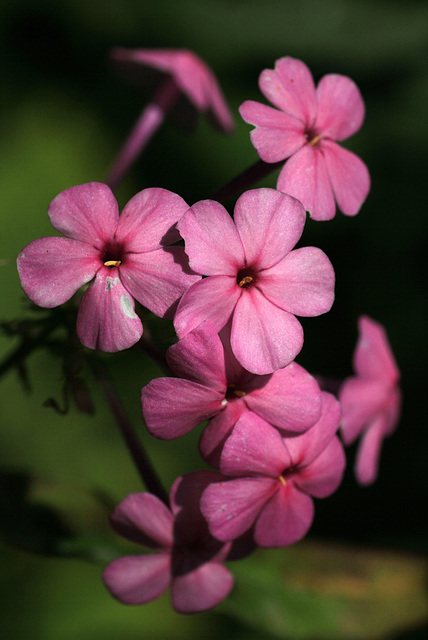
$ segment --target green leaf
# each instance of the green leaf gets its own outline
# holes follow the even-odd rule
[[[428,618],[428,596],[425,585],[428,567],[425,561],[411,555],[341,546],[305,542],[288,549],[261,551],[252,558],[236,566],[236,588],[222,609],[247,624],[267,632],[274,638],[324,640],[374,640],[384,638],[389,634],[420,624]]]

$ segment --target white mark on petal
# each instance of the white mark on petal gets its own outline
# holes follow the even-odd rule
[[[117,285],[119,281],[119,278],[117,277],[115,278],[108,276],[106,278],[106,286],[105,290],[108,291],[110,291],[113,287]]]
[[[122,295],[120,301],[121,303],[121,307],[124,313],[128,318],[135,319],[138,317],[134,310],[133,309],[132,301],[126,294]]]
[[[226,406],[228,403],[228,401],[225,397],[221,402],[221,406]]]

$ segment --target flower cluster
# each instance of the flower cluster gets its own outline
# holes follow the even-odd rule
[[[77,335],[88,348],[112,352],[131,347],[142,337],[143,327],[134,307],[134,300],[158,316],[172,319],[179,340],[169,348],[165,358],[174,377],[153,378],[141,391],[142,412],[149,433],[158,438],[170,440],[182,436],[206,421],[199,445],[202,458],[216,470],[194,472],[178,478],[171,489],[170,509],[155,495],[140,492],[127,497],[112,513],[112,527],[121,535],[156,552],[116,559],[104,570],[104,583],[115,597],[126,604],[147,603],[171,588],[172,607],[182,613],[200,612],[215,606],[230,593],[234,580],[222,562],[245,556],[256,547],[284,547],[303,539],[314,520],[314,498],[326,498],[339,487],[345,468],[345,453],[338,431],[347,445],[362,434],[356,469],[358,481],[367,484],[375,479],[381,441],[397,424],[400,403],[399,374],[382,327],[367,317],[360,318],[361,336],[355,354],[355,376],[343,382],[338,398],[322,390],[314,377],[294,360],[304,345],[303,329],[297,317],[316,317],[329,311],[333,303],[335,278],[332,263],[318,247],[296,246],[303,234],[307,209],[316,221],[334,218],[336,202],[346,215],[356,215],[369,190],[369,174],[362,160],[337,144],[360,129],[365,109],[358,89],[351,79],[337,75],[324,76],[316,89],[308,68],[300,61],[285,57],[260,76],[260,88],[276,109],[247,100],[239,109],[244,119],[257,127],[250,136],[263,161],[273,163],[287,159],[275,188],[245,190],[236,201],[233,218],[218,201],[204,200],[189,207],[180,196],[160,188],[147,188],[131,198],[120,216],[117,203],[109,186],[95,182],[66,189],[49,206],[50,223],[65,236],[33,240],[17,258],[22,287],[32,301],[48,309],[63,304],[87,283],[77,314]],[[168,91],[182,90],[202,110],[211,110],[226,130],[232,123],[209,68],[188,53],[115,50],[115,57],[126,64],[150,66],[168,77]],[[115,183],[131,156],[115,170]]]

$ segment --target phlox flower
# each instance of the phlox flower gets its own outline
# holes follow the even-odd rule
[[[138,341],[143,331],[142,324],[134,309],[134,299],[159,316],[172,317],[178,300],[188,286],[201,278],[190,271],[183,248],[179,246],[168,246],[180,239],[175,225],[189,206],[176,194],[160,188],[149,188],[138,193],[128,203],[120,216],[117,202],[109,187],[100,183],[92,182],[67,189],[54,198],[49,207],[48,213],[52,226],[67,237],[46,237],[30,242],[18,256],[17,264],[22,286],[28,297],[37,305],[47,308],[57,307],[70,299],[79,288],[91,281],[80,303],[77,320],[77,333],[82,343],[89,348],[112,352],[128,348]]]
[[[172,488],[170,499],[171,510],[154,495],[147,493],[132,493],[116,507],[111,516],[111,523],[114,530],[122,536],[155,552],[147,555],[135,555],[119,558],[111,562],[104,570],[103,581],[113,596],[123,603],[130,605],[145,604],[159,597],[170,587],[172,607],[178,612],[188,614],[207,610],[215,606],[227,596],[233,587],[233,577],[222,563],[232,552],[231,545],[220,542],[212,537],[199,508],[200,495],[209,482],[218,475],[214,472],[200,471],[178,478]]]
[[[201,509],[208,522],[211,533],[221,541],[234,540],[254,525],[254,542],[261,547],[280,547],[290,545],[304,537],[312,524],[314,513],[313,497],[324,498],[333,493],[340,484],[345,466],[345,458],[343,448],[335,433],[339,425],[340,415],[339,404],[331,394],[322,392],[323,404],[321,417],[316,424],[302,435],[284,439],[277,430],[253,413],[247,413],[241,416],[224,446],[220,461],[220,472],[231,479],[222,479],[212,482],[202,494]]]
[[[208,318],[219,332],[231,317],[231,345],[234,355],[243,367],[252,373],[267,374],[286,366],[295,359],[303,345],[303,329],[294,314],[302,316],[315,316],[325,313],[331,308],[334,297],[334,270],[326,255],[319,248],[305,247],[291,251],[303,232],[305,214],[302,204],[294,198],[273,189],[264,188],[247,191],[236,202],[233,222],[223,205],[211,200],[198,202],[190,208],[177,225],[184,240],[191,268],[197,273],[208,276],[190,287],[180,301],[174,320],[174,325],[180,339]]]
[[[342,213],[351,216],[357,214],[370,189],[370,177],[366,166],[359,157],[337,144],[351,136],[360,129],[364,118],[364,104],[358,88],[350,78],[336,74],[324,75],[316,88],[309,68],[301,61],[287,56],[276,61],[275,70],[264,70],[259,77],[260,90],[275,108],[253,101],[244,101],[239,110],[244,120],[256,127],[250,134],[252,142],[262,160],[268,163],[275,163],[288,158],[278,177],[277,188],[299,199],[314,220],[331,220],[335,215],[335,200]]]
[[[340,389],[339,398],[342,412],[341,431],[345,445],[351,444],[361,435],[356,461],[356,477],[360,484],[369,485],[377,478],[380,453],[383,439],[394,431],[399,420],[401,407],[401,391],[399,387],[400,374],[383,326],[366,316],[361,316],[358,321],[359,337],[353,359],[355,375],[347,379]]]
[[[183,435],[207,419],[212,418],[201,437],[200,451],[205,460],[217,467],[222,446],[239,417],[245,412],[252,411],[277,427],[286,434],[301,433],[311,427],[318,420],[321,410],[321,392],[315,379],[295,362],[268,375],[256,375],[248,372],[238,363],[230,349],[227,330],[222,330],[223,345],[212,324],[205,322],[167,350],[167,361],[172,371],[179,377],[159,378],[150,381],[142,390],[141,394],[143,415],[149,432],[158,438],[171,439]]]

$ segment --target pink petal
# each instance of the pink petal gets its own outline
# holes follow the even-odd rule
[[[182,436],[221,410],[224,395],[214,390],[188,380],[169,378],[157,378],[148,383],[142,390],[141,397],[143,415],[149,432],[155,437],[168,440]]]
[[[203,321],[209,320],[213,325],[216,331],[220,331],[225,325],[230,317],[242,290],[237,284],[235,277],[225,276],[211,276],[195,283],[185,292],[178,306],[174,319],[174,326],[180,340],[188,333],[200,325]]]
[[[154,251],[138,254],[128,254],[124,262],[120,267],[120,273],[122,281],[131,295],[139,302],[159,317],[166,317],[172,319],[179,300],[185,291],[193,284],[202,278],[189,270],[187,257],[182,246],[173,246],[159,249]]]
[[[385,432],[384,429],[385,417],[381,415],[371,424],[363,436],[359,445],[357,455],[355,467],[355,474],[358,481],[361,485],[368,485],[373,483],[377,479],[381,448]]]
[[[361,376],[383,379],[391,384],[395,384],[399,378],[399,371],[394,356],[390,347],[387,335],[385,329],[378,323],[366,316],[361,316],[358,321],[359,331],[359,338],[354,357],[354,370]]]
[[[140,339],[143,330],[141,322],[134,310],[134,301],[122,284],[115,268],[111,270],[103,266],[98,272],[95,279],[87,289],[80,303],[77,320],[77,331],[80,341],[86,346],[90,348],[108,352],[119,351],[130,347]]]
[[[306,467],[314,461],[324,450],[335,435],[339,426],[340,418],[340,406],[335,397],[331,394],[326,392],[322,392],[322,409],[320,418],[315,425],[303,434],[296,437],[284,439],[284,441],[291,456],[293,466]]]
[[[226,133],[231,133],[235,128],[235,124],[229,108],[214,74],[210,71],[209,75],[206,81],[206,90],[209,113],[213,121],[220,129]]]
[[[167,360],[170,367],[177,376],[191,380],[216,390],[225,395],[227,387],[225,368],[225,360],[223,346],[213,325],[208,320],[189,333],[181,340],[169,348],[167,352]]]
[[[308,531],[312,523],[314,515],[314,506],[311,498],[297,489],[292,482],[287,482],[285,487],[283,486],[268,500],[257,520],[254,532],[254,540],[260,547],[281,547],[291,545],[304,537]]]
[[[213,562],[209,562],[202,565],[196,569],[184,575],[174,576],[172,580],[171,589],[171,600],[173,608],[180,613],[188,614],[206,611],[214,607],[230,594],[234,581],[232,575],[223,565]]]
[[[252,478],[248,477],[213,483],[204,491],[201,502],[201,510],[208,522],[212,535],[219,540],[230,541],[240,536],[251,527],[266,502],[278,486],[278,481],[270,478]]]
[[[246,266],[253,266],[259,270],[271,267],[281,261],[295,245],[302,234],[306,218],[304,210],[301,203],[293,198],[274,189],[262,188],[247,191],[240,196],[235,205],[234,218],[245,252]]]
[[[352,216],[357,214],[361,206],[367,197],[370,189],[370,176],[367,168],[360,158],[348,150],[343,148],[334,142],[325,139],[320,142],[320,147],[324,156],[328,172],[336,201],[340,210],[346,215]]]
[[[317,100],[314,82],[308,67],[301,61],[290,57],[285,57],[278,60],[275,65],[275,70],[265,70],[260,74],[259,85],[262,92],[276,107],[297,118],[305,125],[311,126],[315,118],[317,109]]]
[[[322,250],[314,247],[303,247],[290,252],[283,260],[271,268],[264,271],[260,274],[257,285],[267,299],[280,308],[300,316],[307,317],[318,316],[330,310],[334,300],[335,273],[331,262]]]
[[[265,420],[276,427],[291,433],[307,431],[319,419],[321,412],[321,393],[317,382],[307,371],[296,363],[293,362],[286,367],[274,372],[265,385],[248,393],[245,397],[245,402],[247,406]]]
[[[261,374],[271,373],[277,369],[285,367],[294,359],[301,349],[303,344],[303,329],[295,316],[279,308],[266,299],[263,294],[254,287],[243,292],[236,306],[233,316],[231,343],[234,354],[243,367],[252,373]]]
[[[300,200],[305,208],[314,220],[329,220],[334,218],[336,209],[328,171],[324,157],[318,149],[313,148],[310,144],[307,144],[287,160],[278,177],[277,186],[279,190],[289,194]]]
[[[330,74],[323,77],[320,81],[317,88],[318,110],[315,127],[324,137],[339,141],[344,140],[360,129],[364,119],[365,109],[361,94],[355,83],[348,77],[335,74]]]
[[[341,428],[344,441],[347,445],[353,442],[371,420],[381,413],[387,404],[390,391],[389,386],[382,380],[355,377],[351,377],[345,381],[341,388],[339,397],[342,413]]]
[[[304,132],[304,126],[301,121],[267,105],[248,100],[239,107],[239,111],[243,119],[256,127],[250,134],[252,143],[261,159],[265,162],[272,163],[280,161],[295,153],[307,141]]]
[[[29,298],[36,304],[45,308],[52,308],[60,305],[67,301],[82,286],[91,280],[101,265],[98,251],[89,244],[65,238],[47,237],[32,242],[23,249],[17,258],[17,265],[22,287]]]
[[[103,573],[103,581],[114,597],[124,604],[133,605],[142,604],[152,601],[162,595],[168,587],[171,581],[170,570],[170,554],[153,554],[144,556],[132,556],[120,558],[108,564]]]
[[[300,490],[317,498],[324,498],[332,494],[337,489],[341,482],[346,463],[345,455],[342,444],[337,437],[334,437],[317,458],[308,466],[302,469],[293,477],[293,481]]]
[[[253,412],[247,411],[239,418],[224,446],[220,461],[220,471],[228,476],[250,476],[257,475],[277,478],[291,463],[291,459],[278,431]]]
[[[104,244],[112,238],[116,230],[119,218],[118,204],[111,190],[107,185],[96,182],[89,183],[72,187],[58,194],[50,204],[48,210],[48,214],[53,227],[66,236],[86,242],[101,250]]]
[[[136,194],[127,204],[120,217],[116,237],[117,241],[124,244],[126,252],[139,253],[155,251],[161,246],[165,246],[178,241],[180,237],[175,225],[189,208],[188,204],[178,195],[163,188],[148,188]]]
[[[236,277],[237,272],[244,264],[244,252],[238,232],[231,218],[223,206],[215,201],[207,200],[194,204],[178,224],[179,231],[185,242],[185,250],[189,257],[189,263],[192,269],[198,273],[210,276],[215,275],[227,275]]]
[[[160,499],[149,493],[135,493],[129,495],[115,508],[110,517],[111,525],[118,534],[136,543],[152,548],[167,548],[173,545],[173,535],[174,519],[172,514]]]
[[[229,436],[234,426],[239,418],[247,409],[243,401],[238,400],[236,401],[228,401],[219,413],[210,420],[207,426],[202,433],[199,444],[199,450],[201,455],[208,464],[215,467],[219,467],[220,463],[220,457],[224,443]]]

